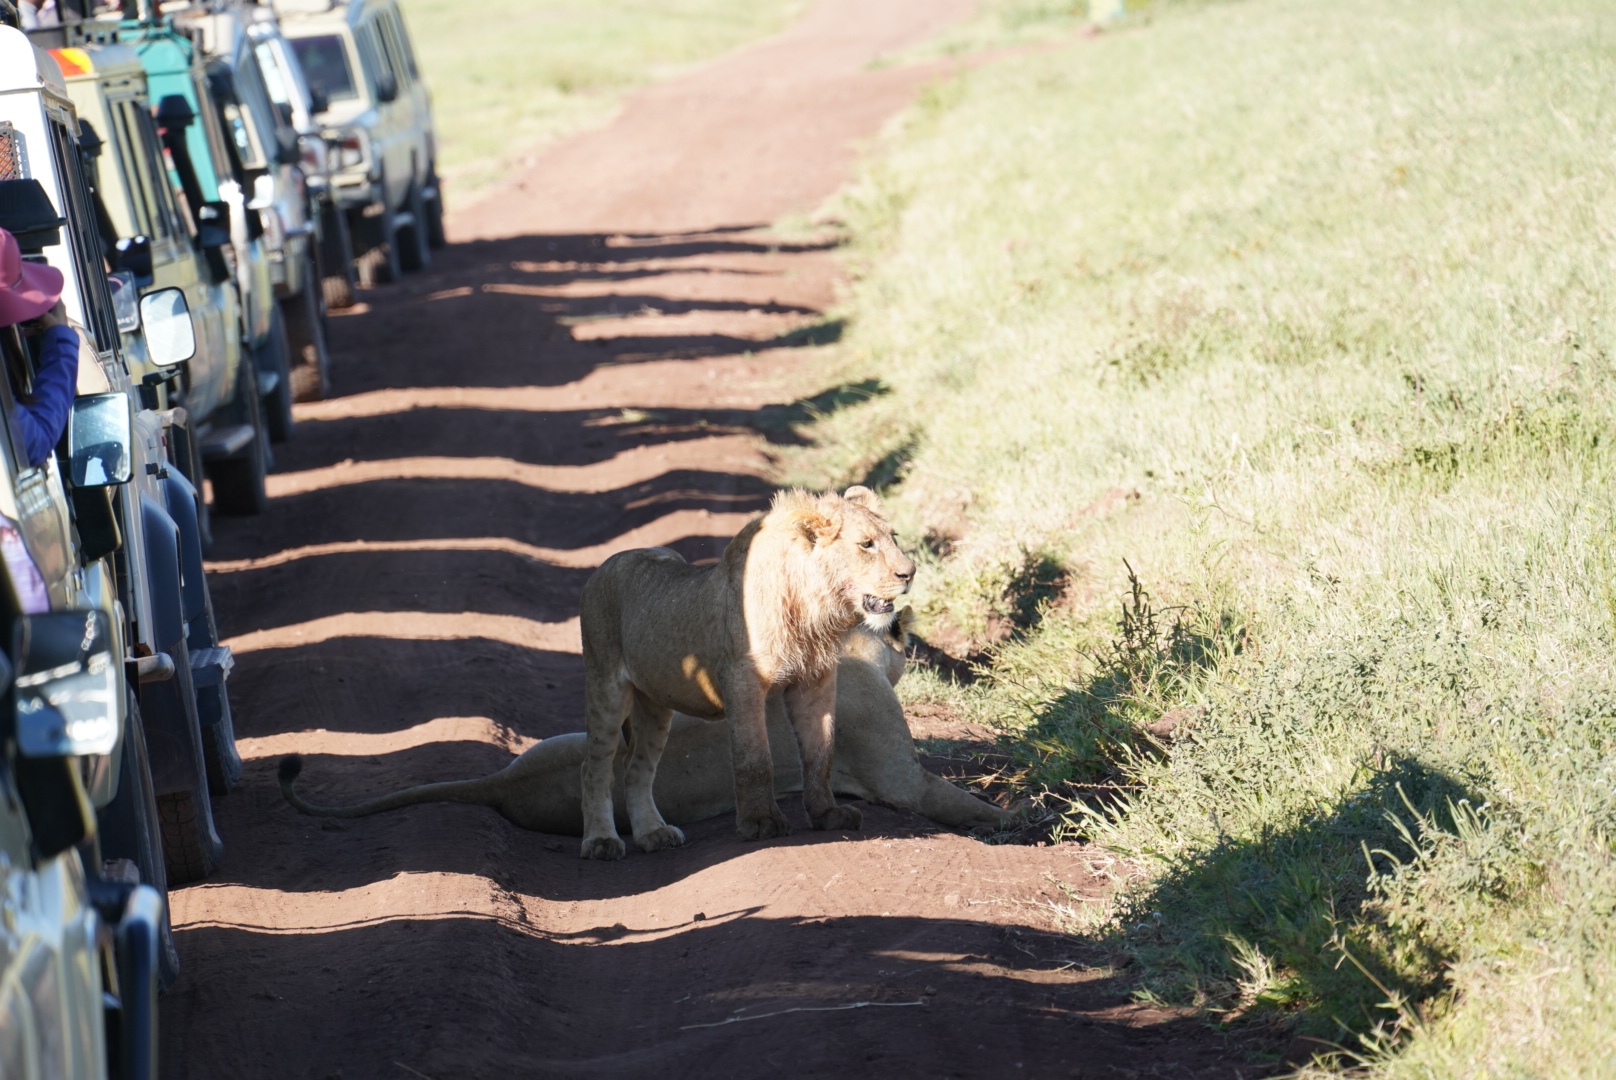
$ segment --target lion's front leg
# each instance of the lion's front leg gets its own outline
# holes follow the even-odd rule
[[[835,731],[836,669],[833,665],[827,675],[816,681],[793,684],[785,689],[784,702],[796,733],[802,760],[804,806],[815,829],[858,829],[863,818],[855,807],[835,805],[831,784]]]
[[[767,839],[790,834],[790,826],[778,807],[774,794],[773,764],[768,740],[764,689],[755,679],[740,678],[724,692],[725,708],[730,737],[735,788],[738,834],[746,840]]]
[[[656,806],[653,791],[656,772],[669,736],[672,711],[655,703],[636,690],[633,695],[629,723],[631,750],[625,780],[625,796],[634,839],[643,851],[650,852],[683,845],[686,838],[681,830],[667,823]]]
[[[583,837],[580,853],[584,859],[621,859],[625,853],[625,846],[616,829],[613,801],[614,760],[619,747],[623,725],[629,712],[631,686],[619,670],[593,671],[586,654],[585,716],[586,724],[586,748],[581,770],[581,806],[583,821]]]

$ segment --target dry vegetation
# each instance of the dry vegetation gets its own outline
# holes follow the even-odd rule
[[[1589,0],[1331,3],[1326,0],[1243,0],[1212,6],[1158,7],[1099,36],[983,68],[935,86],[839,205],[859,277],[835,360],[838,380],[877,379],[867,400],[826,414],[809,428],[817,447],[788,462],[789,481],[881,483],[922,556],[920,605],[933,633],[985,657],[979,681],[912,678],[906,692],[997,728],[1026,785],[1063,809],[1063,829],[1149,867],[1119,898],[1105,933],[1138,975],[1140,991],[1337,1041],[1383,1076],[1616,1076],[1616,678],[1610,663],[1616,639],[1616,345],[1611,301],[1616,230],[1616,8]],[[992,15],[1025,39],[1073,29],[1072,6],[1005,1]]]

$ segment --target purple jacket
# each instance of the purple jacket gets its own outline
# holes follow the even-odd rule
[[[17,404],[13,417],[21,435],[30,468],[42,465],[49,457],[65,431],[76,391],[79,356],[79,341],[76,331],[64,324],[48,328],[44,333],[31,402]]]

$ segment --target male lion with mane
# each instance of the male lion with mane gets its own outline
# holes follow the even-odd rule
[[[769,512],[741,529],[714,567],[692,567],[673,551],[659,547],[622,552],[608,559],[584,585],[581,609],[587,747],[582,773],[583,858],[618,859],[626,852],[614,822],[613,763],[626,721],[631,747],[623,791],[634,841],[645,852],[684,844],[684,832],[665,821],[654,800],[653,785],[675,710],[704,719],[728,719],[738,832],[745,839],[767,839],[791,831],[776,802],[766,716],[768,701],[781,698],[802,752],[804,806],[815,829],[858,828],[862,818],[855,808],[836,805],[831,787],[837,660],[842,639],[860,620],[880,632],[895,618],[894,600],[909,591],[915,565],[898,547],[878,496],[866,487],[854,486],[841,495],[790,490],[776,494]]]

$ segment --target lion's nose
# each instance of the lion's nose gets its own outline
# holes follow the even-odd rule
[[[896,569],[893,574],[897,579],[907,584],[913,579],[915,571],[914,564],[911,562],[907,569]]]

